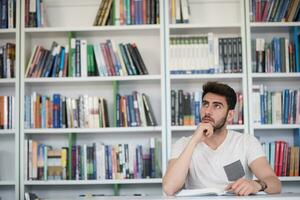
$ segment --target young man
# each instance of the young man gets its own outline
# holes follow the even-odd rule
[[[253,136],[226,129],[227,122],[233,119],[236,100],[236,94],[234,90],[227,85],[215,82],[208,82],[203,86],[202,105],[200,113],[202,120],[195,132],[189,137],[184,137],[179,140],[173,145],[171,158],[169,161],[167,170],[163,180],[163,190],[168,195],[173,195],[185,185],[185,188],[190,189],[213,187],[222,188],[238,195],[246,195],[255,194],[259,191],[264,191],[268,193],[280,193],[281,189],[281,183],[268,163],[261,146],[258,140]],[[246,174],[237,180],[230,182],[225,172],[224,166],[231,166],[235,163],[241,163],[240,167]],[[252,180],[252,173],[255,175],[258,180]],[[235,174],[235,169],[232,170]]]

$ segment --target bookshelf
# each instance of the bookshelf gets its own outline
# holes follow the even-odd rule
[[[50,145],[54,148],[60,148],[68,145],[68,138],[71,133],[76,136],[76,145],[90,145],[94,142],[102,142],[109,145],[131,143],[135,145],[142,145],[149,148],[151,138],[156,138],[161,142],[160,149],[165,149],[165,120],[164,105],[165,99],[164,72],[164,35],[163,24],[108,26],[92,26],[95,17],[99,6],[99,1],[95,0],[82,1],[78,0],[61,1],[57,0],[45,0],[44,4],[47,27],[25,27],[25,21],[22,20],[21,28],[22,47],[21,51],[20,94],[21,102],[25,101],[25,95],[30,95],[34,91],[39,94],[51,96],[55,93],[59,93],[65,96],[76,98],[83,94],[106,98],[109,115],[110,127],[104,128],[25,128],[24,115],[21,116],[20,144],[24,144],[25,140],[35,140],[40,143]],[[145,75],[125,76],[62,77],[40,78],[29,78],[24,76],[34,45],[40,45],[49,49],[54,40],[61,45],[67,45],[69,32],[79,39],[84,39],[90,44],[104,42],[108,39],[114,40],[115,44],[122,43],[136,43],[149,73]],[[132,195],[137,193],[148,194],[162,194],[161,188],[162,178],[113,179],[81,180],[49,180],[45,181],[35,180],[26,180],[26,160],[21,155],[20,194],[22,200],[25,192],[32,192],[43,198],[78,198],[80,194],[93,193],[99,193],[109,195],[117,194],[126,195]],[[148,95],[157,122],[157,126],[135,127],[115,127],[114,107],[116,84],[121,95],[130,95],[134,90]],[[166,163],[165,152],[162,150],[161,171],[165,171]],[[22,2],[22,14],[21,19],[25,17],[25,2]],[[25,106],[21,103],[20,112],[25,113]],[[24,153],[25,145],[21,145],[20,151]],[[159,10],[162,14],[163,3],[161,2]],[[163,14],[160,19],[163,23]]]
[[[164,174],[171,149],[172,143],[181,137],[189,135],[196,129],[195,125],[180,126],[171,124],[171,90],[183,89],[184,92],[200,91],[204,83],[208,81],[218,81],[228,83],[243,94],[243,124],[229,124],[228,128],[259,137],[261,141],[271,141],[283,139],[292,144],[294,140],[293,131],[300,128],[299,124],[253,124],[252,85],[265,84],[271,89],[281,90],[287,88],[299,90],[300,73],[252,73],[252,49],[251,40],[260,37],[270,40],[274,36],[292,38],[292,31],[294,27],[300,27],[300,22],[250,22],[249,1],[237,0],[189,0],[191,13],[188,24],[175,24],[169,15],[170,1],[160,1],[160,24],[107,26],[92,26],[99,4],[99,0],[44,0],[45,17],[48,26],[36,28],[25,27],[24,16],[25,1],[17,1],[17,28],[9,29],[0,29],[0,45],[10,42],[16,42],[16,67],[16,78],[8,79],[0,79],[0,95],[15,95],[15,112],[21,114],[15,116],[15,130],[0,130],[0,198],[5,199],[24,199],[24,192],[33,192],[43,198],[73,198],[85,193],[91,193],[131,195],[138,193],[158,195],[162,194],[161,186],[162,178],[111,180],[80,180],[34,181],[25,179],[25,162],[23,154],[25,140],[32,139],[59,148],[68,145],[68,138],[71,132],[76,136],[79,145],[90,144],[94,141],[102,141],[108,144],[127,143],[131,141],[135,144],[149,145],[149,138],[154,137],[160,139],[162,152],[161,169]],[[24,76],[27,65],[34,45],[41,45],[49,49],[54,40],[61,45],[68,44],[68,33],[72,33],[79,39],[86,39],[89,44],[104,42],[108,39],[113,39],[115,43],[136,42],[149,72],[148,75],[131,76],[79,77],[28,78]],[[25,100],[25,95],[31,95],[33,91],[50,96],[57,93],[76,98],[81,94],[95,95],[106,98],[108,104],[110,127],[106,128],[25,128],[24,124]],[[196,36],[210,33],[215,37],[241,37],[242,51],[242,72],[236,73],[194,74],[172,74],[170,68],[172,61],[170,57],[170,38],[174,36],[181,37],[187,35]],[[153,127],[113,127],[114,115],[114,86],[117,82],[121,95],[128,95],[133,91],[144,92],[149,95],[150,99],[158,125]],[[298,190],[300,177],[280,177],[286,192]],[[5,163],[1,161],[4,150],[9,154],[4,154]],[[10,173],[6,173],[8,168],[13,169]]]
[[[0,44],[2,51],[2,57],[5,50],[3,48],[4,46],[7,47],[7,43],[11,43],[15,44],[15,56],[14,77],[8,76],[0,76],[0,96],[9,96],[14,98],[14,103],[11,102],[14,109],[14,114],[12,117],[13,125],[4,129],[0,129],[0,197],[3,199],[18,199],[19,195],[19,118],[17,114],[19,111],[19,69],[18,67],[20,62],[19,58],[20,42],[19,21],[20,5],[18,0],[15,5],[15,11],[9,12],[5,19],[8,19],[8,23],[6,28],[2,27],[0,30]],[[9,4],[8,7],[12,8],[13,4]],[[9,19],[14,19],[15,21],[14,23]]]
[[[257,64],[255,59],[257,55],[257,46],[252,42],[258,38],[263,38],[265,41],[265,45],[270,42],[271,42],[274,37],[282,37],[292,41],[293,37],[294,28],[300,26],[299,22],[255,22],[251,21],[251,5],[250,1],[246,1],[246,5],[245,9],[246,13],[246,28],[247,40],[246,44],[247,50],[247,62],[248,70],[247,74],[248,80],[248,95],[249,99],[254,99],[253,86],[261,84],[265,85],[269,91],[281,91],[285,89],[299,90],[299,83],[300,79],[299,72],[293,72],[286,70],[276,72],[262,73],[254,72],[253,67]],[[294,136],[294,131],[299,129],[299,124],[292,124],[274,123],[268,124],[254,123],[255,117],[254,105],[254,103],[249,103],[249,133],[258,137],[261,142],[270,142],[278,140],[283,140],[287,142],[289,146],[293,146],[296,139]],[[295,188],[299,187],[300,176],[293,177],[283,176],[279,178],[282,181],[283,191],[295,191]],[[286,59],[284,64],[287,65]]]
[[[196,128],[196,125],[172,125],[171,120],[172,119],[171,112],[171,90],[177,90],[182,89],[184,93],[187,92],[202,91],[202,85],[208,81],[215,81],[224,82],[233,86],[236,91],[240,91],[243,95],[243,104],[244,108],[247,108],[247,87],[246,68],[244,67],[240,73],[214,73],[210,74],[206,73],[194,74],[177,74],[171,73],[171,68],[169,67],[172,62],[171,54],[170,38],[173,36],[183,37],[186,35],[194,36],[201,35],[205,35],[212,33],[214,38],[218,38],[241,37],[242,51],[242,60],[243,66],[246,64],[245,44],[246,40],[244,22],[244,1],[222,1],[224,0],[210,1],[201,0],[199,1],[189,1],[190,9],[189,23],[179,24],[174,23],[173,17],[169,14],[166,18],[166,26],[165,30],[166,34],[166,88],[170,88],[167,92],[166,110],[167,114],[167,155],[170,156],[172,144],[178,139],[183,136],[190,136]],[[247,133],[248,129],[248,123],[228,125],[230,126],[227,128]],[[166,2],[166,6],[165,13],[169,13],[169,9],[171,5]],[[244,122],[247,122],[247,109],[244,110]]]

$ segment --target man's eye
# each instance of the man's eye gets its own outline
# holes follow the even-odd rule
[[[221,109],[221,106],[219,105],[214,106],[218,109]]]

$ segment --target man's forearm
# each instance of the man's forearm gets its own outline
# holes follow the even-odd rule
[[[280,193],[281,191],[281,183],[279,179],[277,178],[279,177],[273,176],[267,176],[269,177],[265,177],[262,181],[267,185],[267,187],[264,191],[270,194]]]
[[[185,149],[181,154],[174,164],[171,166],[169,166],[169,168],[166,173],[163,180],[163,186],[164,192],[168,195],[174,195],[183,185],[185,181],[187,175],[191,160],[194,149],[196,147],[197,143],[192,138],[189,143]]]

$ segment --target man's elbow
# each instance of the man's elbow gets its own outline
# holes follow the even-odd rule
[[[163,188],[163,192],[168,196],[174,196],[174,195],[176,192],[174,188],[175,187],[173,187],[164,180],[163,181],[163,186],[162,184]]]
[[[278,187],[275,187],[274,194],[276,194],[281,193],[282,187],[281,181],[277,178],[277,182],[276,186]]]
[[[177,192],[175,190],[170,187],[169,187],[165,185],[163,185],[163,192],[168,196],[175,196],[173,195]]]

